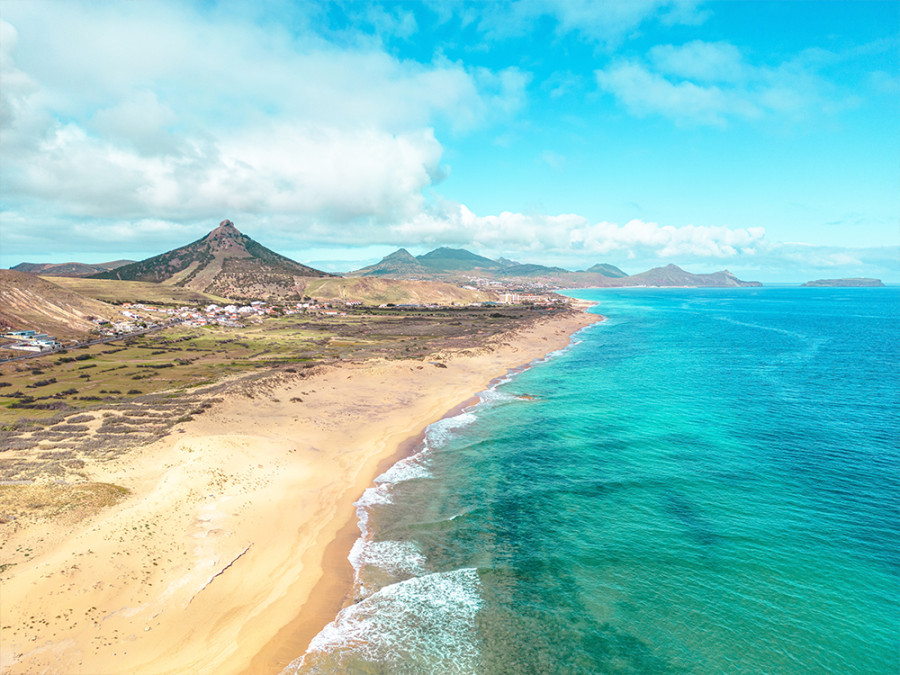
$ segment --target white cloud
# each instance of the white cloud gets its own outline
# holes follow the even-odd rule
[[[671,45],[657,45],[649,50],[649,58],[659,72],[682,78],[705,82],[716,81],[736,81],[744,78],[746,68],[741,52],[737,47],[725,42],[707,42],[696,40],[678,47]]]
[[[689,258],[726,258],[754,254],[756,248],[765,244],[765,228],[759,227],[730,229],[726,227],[695,226],[675,227],[634,219],[623,225],[607,222],[592,223],[578,214],[538,215],[504,212],[498,215],[478,216],[464,206],[445,203],[406,222],[391,226],[391,241],[430,245],[459,245],[499,251],[532,251],[555,255],[615,254],[619,257],[650,254],[662,259]]]
[[[600,88],[613,95],[629,110],[638,115],[659,114],[683,123],[725,126],[730,119],[754,119],[777,116],[798,121],[822,110],[832,111],[855,104],[855,96],[838,92],[819,72],[820,67],[834,56],[821,50],[803,52],[793,59],[772,66],[748,64],[737,47],[728,43],[693,41],[681,46],[659,45],[650,50],[647,60],[620,59],[594,72]]]
[[[605,2],[598,2],[594,0],[531,0],[530,4],[557,18],[563,32],[578,31],[593,39],[605,42],[616,42],[636,30],[645,21],[655,18],[659,18],[668,23],[696,23],[703,20],[703,14],[697,8],[700,3],[698,0],[616,0]]]
[[[405,217],[420,207],[423,189],[440,179],[441,147],[430,130],[393,134],[374,129],[352,129],[281,123],[242,132],[219,140],[185,139],[178,153],[148,156],[133,148],[89,135],[77,125],[61,125],[28,156],[23,156],[16,172],[7,178],[6,187],[22,196],[57,205],[60,210],[77,215],[106,218],[155,216],[176,220],[219,217],[222,213],[317,215],[339,222],[366,215],[385,221]]]
[[[161,104],[153,91],[144,90],[136,93],[110,107],[98,110],[92,117],[86,126],[111,142],[119,142],[131,147],[142,154],[178,154],[176,139],[170,128],[177,120],[177,116],[169,105]]]
[[[378,5],[372,5],[367,8],[365,12],[366,19],[372,24],[378,34],[387,34],[407,39],[414,35],[417,29],[417,24],[414,13],[399,7],[392,12]]]
[[[757,117],[761,114],[759,107],[738,92],[726,90],[714,85],[699,85],[689,81],[673,82],[661,75],[651,71],[642,64],[629,61],[621,61],[606,69],[596,71],[598,84],[605,90],[612,93],[632,112],[643,115],[654,113],[662,114],[678,121],[686,121],[703,124],[722,125],[728,116]]]

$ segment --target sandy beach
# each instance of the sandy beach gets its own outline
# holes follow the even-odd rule
[[[568,344],[573,332],[600,319],[596,314],[569,313],[488,342],[484,347],[437,354],[423,360],[376,360],[319,368],[308,378],[284,373],[255,386],[251,392],[236,390],[160,441],[86,468],[92,480],[125,487],[132,492],[125,500],[85,520],[28,527],[13,533],[4,546],[31,550],[28,561],[2,572],[0,606],[0,666],[4,673],[276,673],[304,651],[309,639],[331,620],[347,599],[353,576],[346,556],[358,534],[353,503],[380,472],[412,449],[425,427],[485,388],[491,380]]]

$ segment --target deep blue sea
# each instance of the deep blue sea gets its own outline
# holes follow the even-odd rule
[[[594,300],[608,320],[576,334],[571,346],[481,394],[481,404],[430,427],[420,452],[382,475],[358,503],[362,535],[350,557],[357,571],[356,603],[345,609],[286,672],[424,674],[774,673],[897,674],[900,664],[900,289],[759,288],[755,289],[632,289],[572,291],[572,296]]]

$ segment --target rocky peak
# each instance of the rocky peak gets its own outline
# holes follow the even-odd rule
[[[221,222],[218,227],[213,230],[207,235],[206,240],[215,247],[222,248],[244,248],[241,238],[241,234],[231,221],[226,219]]]
[[[219,226],[213,230],[210,234],[213,235],[231,234],[232,235],[240,233],[235,226],[232,221],[226,219],[220,222]]]
[[[382,261],[403,262],[419,263],[405,248],[401,248],[396,251],[384,257]]]

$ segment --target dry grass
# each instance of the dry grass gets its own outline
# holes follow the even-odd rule
[[[175,286],[146,282],[92,279],[69,277],[54,277],[49,280],[58,285],[86,296],[110,303],[119,304],[125,302],[141,302],[166,305],[190,305],[228,302],[224,298]]]
[[[106,483],[88,482],[72,484],[43,483],[12,485],[0,485],[0,523],[4,523],[14,521],[22,525],[60,519],[73,523],[116,503],[130,493],[126,488]]]

